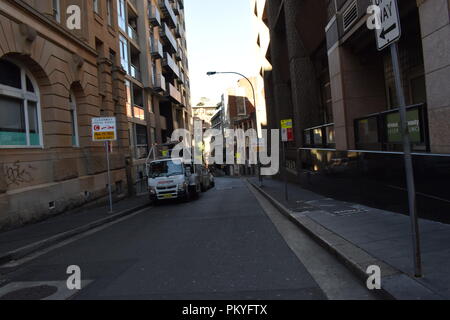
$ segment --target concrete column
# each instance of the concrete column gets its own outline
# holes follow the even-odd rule
[[[323,121],[320,117],[320,93],[313,63],[303,43],[302,39],[296,26],[298,17],[301,17],[301,8],[297,0],[286,0],[284,6],[284,12],[286,24],[286,31],[288,54],[290,78],[291,82],[292,94],[293,113],[295,132],[295,137],[297,146],[303,146],[303,130],[314,125],[321,125]]]
[[[424,65],[426,80],[426,84],[431,151],[435,153],[450,153],[450,89],[450,0],[418,0],[422,40],[423,44],[424,61]]]

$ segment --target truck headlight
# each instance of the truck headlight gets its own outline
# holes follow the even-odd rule
[[[149,192],[152,194],[156,194],[156,188],[154,187],[149,187]]]
[[[186,191],[187,187],[187,184],[185,183],[181,184],[178,186],[178,191],[182,191],[180,192]]]

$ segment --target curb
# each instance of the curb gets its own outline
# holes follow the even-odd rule
[[[145,208],[149,206],[149,204],[142,204],[129,209],[124,210],[105,218],[103,218],[87,224],[68,231],[57,234],[53,236],[28,245],[5,253],[6,254],[0,254],[0,265],[6,264],[6,263],[23,258],[34,252],[44,249],[67,239],[103,225],[116,220]]]
[[[374,257],[359,247],[345,239],[336,233],[326,228],[312,219],[301,214],[296,214],[275,199],[260,187],[247,179],[247,182],[261,194],[284,215],[292,222],[304,231],[323,247],[332,254],[352,272],[365,283],[369,277],[366,271],[369,266],[374,265],[379,266],[382,271],[381,281],[382,287],[378,290],[378,294],[385,298],[395,300],[442,300],[443,298],[413,278],[383,261]]]

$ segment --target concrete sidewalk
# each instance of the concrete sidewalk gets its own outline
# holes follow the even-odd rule
[[[102,204],[77,209],[52,217],[40,222],[23,226],[9,231],[0,232],[0,264],[11,260],[20,258],[35,251],[39,250],[70,237],[114,220],[139,210],[149,205],[148,196],[142,196],[138,197],[126,198],[114,204],[112,214],[108,213],[109,206]]]
[[[420,228],[424,277],[420,279],[413,278],[413,257],[411,230],[409,217],[398,213],[389,212],[352,203],[343,202],[324,197],[304,189],[298,185],[289,183],[289,201],[285,201],[284,182],[273,179],[264,179],[263,188],[258,188],[259,184],[257,178],[250,178],[248,181],[267,197],[285,214],[294,222],[303,228],[357,272],[359,276],[363,276],[368,265],[379,263],[382,267],[383,278],[382,283],[387,294],[397,299],[450,299],[450,225],[426,220],[420,220]]]

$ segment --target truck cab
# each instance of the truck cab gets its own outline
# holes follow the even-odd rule
[[[200,177],[197,173],[196,166],[193,164],[183,162],[183,159],[174,159],[168,158],[158,160],[150,161],[147,165],[149,195],[152,202],[171,199],[179,199],[187,201],[198,197],[201,191]]]

